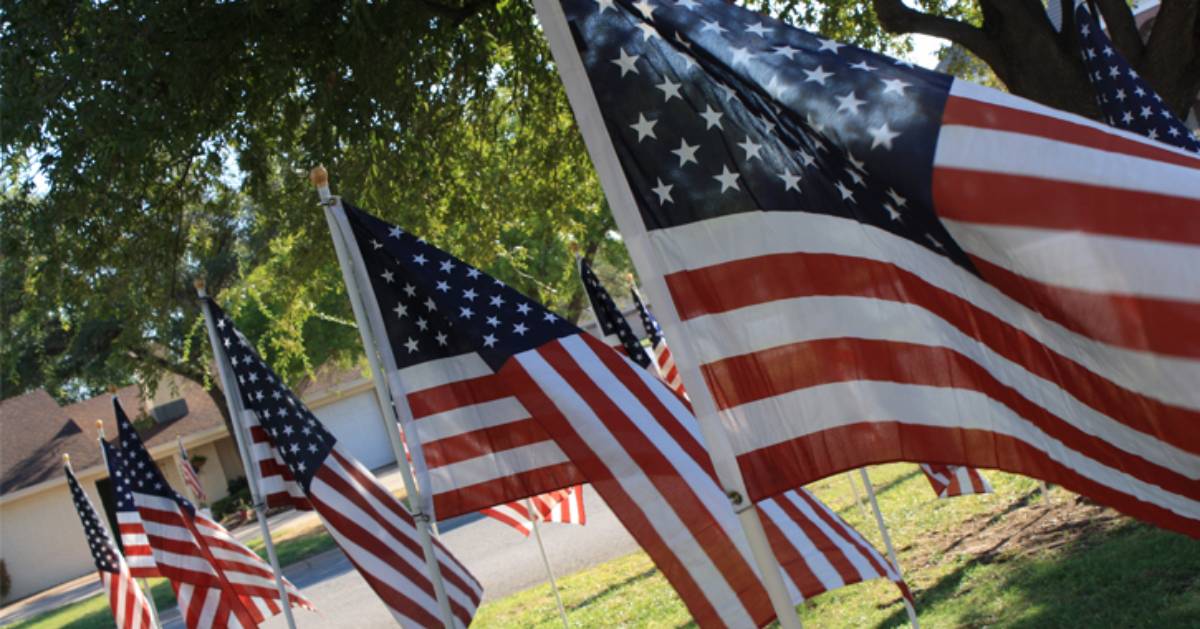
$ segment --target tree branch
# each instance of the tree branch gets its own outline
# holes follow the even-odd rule
[[[1131,64],[1136,65],[1140,62],[1144,49],[1143,44],[1137,29],[1131,7],[1125,0],[1094,0],[1107,26],[1109,36],[1118,50]]]
[[[1007,73],[1005,60],[1001,50],[983,31],[967,23],[921,12],[907,7],[902,0],[873,0],[872,4],[882,26],[889,31],[900,34],[911,33],[923,34],[948,40],[966,48],[990,66],[1002,80]]]

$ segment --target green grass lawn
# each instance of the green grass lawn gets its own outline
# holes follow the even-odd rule
[[[915,594],[923,627],[1200,627],[1200,542],[1136,523],[1056,489],[1046,502],[1035,480],[988,471],[996,495],[938,500],[913,464],[872,467],[871,474],[907,579]],[[667,583],[642,552],[558,580],[572,625],[603,627],[665,627],[691,624],[689,616]],[[897,588],[878,579],[820,595],[802,607],[801,618],[809,628],[903,627],[908,623]],[[561,627],[549,586],[540,586],[482,606],[475,624],[482,627]],[[847,478],[842,474],[809,487],[882,550],[883,546],[872,516],[857,509]]]
[[[872,467],[871,474],[924,627],[1200,627],[1200,542],[1131,521],[1059,489],[1044,497],[1036,480],[994,472],[985,472],[996,489],[995,495],[938,500],[914,464]],[[571,625],[583,627],[670,627],[690,624],[690,618],[676,595],[645,554],[640,552],[558,579]],[[904,627],[908,622],[896,587],[878,579],[822,595],[802,606],[801,618],[809,628]],[[475,627],[560,627],[549,586],[539,586],[482,606]],[[856,506],[845,474],[811,485],[810,489],[883,550],[872,516]],[[12,626],[25,628],[113,626],[104,599],[97,597]],[[332,540],[320,529],[278,544],[284,565],[332,547]],[[168,585],[160,581],[153,590],[160,607],[174,604]],[[261,554],[260,541],[249,545]]]

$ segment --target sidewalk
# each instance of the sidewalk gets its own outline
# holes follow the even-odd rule
[[[103,589],[94,571],[84,575],[16,601],[0,609],[0,626],[17,622],[56,608],[72,604],[102,593]],[[267,520],[273,537],[277,542],[294,537],[320,525],[319,517],[313,512],[292,510],[274,515]],[[391,492],[403,494],[403,480],[398,467],[393,465],[372,471]],[[243,525],[232,531],[233,536],[244,543],[260,537],[260,527],[256,521]],[[159,610],[166,616],[169,610]]]

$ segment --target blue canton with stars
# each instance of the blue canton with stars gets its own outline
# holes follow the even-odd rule
[[[953,78],[888,57],[823,39],[770,18],[719,0],[563,0],[564,9],[616,150],[648,231],[726,215],[755,211],[803,211],[841,216],[888,230],[948,257],[970,271],[971,265],[932,212],[931,185],[934,154],[941,117]]]
[[[98,570],[113,573],[119,573],[119,559],[116,548],[108,532],[102,525],[89,498],[80,486],[70,467],[65,467],[66,474],[73,501],[82,523],[95,564]]]
[[[1114,47],[1084,2],[1077,2],[1074,15],[1083,60],[1090,81],[1095,89],[1098,103],[1110,126],[1128,130],[1165,143],[1200,154],[1200,140],[1166,107],[1161,98],[1137,73]]]
[[[656,347],[663,339],[662,329],[657,320],[645,305],[642,300],[640,295],[636,288],[631,288],[632,296],[638,310],[643,325],[652,347]]]
[[[606,289],[602,285],[586,260],[581,258],[579,262],[580,273],[590,302],[603,334],[616,336],[621,342],[628,357],[636,363],[645,368],[650,366],[650,357],[641,345],[633,331]]]
[[[132,492],[148,494],[175,501],[181,508],[194,515],[195,509],[191,502],[173,489],[149,455],[138,433],[124,412],[115,396],[113,402],[118,428],[118,434],[114,444],[104,443],[110,474],[114,484],[118,511],[137,511]]]
[[[336,442],[335,438],[262,359],[252,345],[237,328],[225,312],[211,299],[207,299],[222,344],[220,360],[226,360],[235,376],[243,405],[256,414],[262,427],[268,434],[277,451],[296,481],[307,492],[314,476],[320,468]]]
[[[495,278],[391,224],[382,221],[351,205],[343,203],[344,208],[362,256],[387,327],[390,345],[400,368],[466,352],[476,352],[496,372],[513,355],[532,349],[557,338],[580,333],[577,327]]]

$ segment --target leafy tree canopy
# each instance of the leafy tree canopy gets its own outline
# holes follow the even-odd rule
[[[41,385],[63,398],[137,377],[152,385],[166,371],[206,383],[209,354],[190,279],[200,273],[285,376],[294,380],[330,359],[349,360],[361,351],[323,217],[305,173],[322,161],[332,172],[335,192],[425,236],[573,317],[583,304],[568,248],[575,241],[614,278],[628,266],[529,3],[525,0],[264,1],[198,2],[5,2],[0,19],[4,164],[0,277],[3,350],[0,384],[5,397]],[[821,2],[751,0],[751,6],[832,37],[894,54],[912,49],[905,32],[948,38],[973,52],[1016,92],[1073,110],[1092,114],[1082,74],[1063,39],[1052,35],[1038,0]],[[1099,1],[1122,49],[1179,111],[1199,89],[1196,0],[1164,0],[1161,20],[1146,44],[1135,33],[1122,0]],[[1170,53],[1183,70],[1163,69]]]

